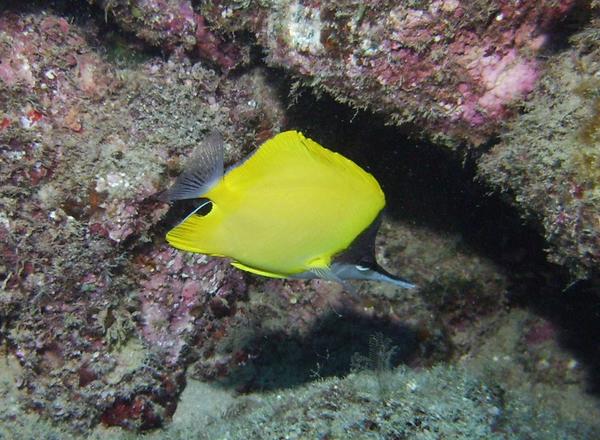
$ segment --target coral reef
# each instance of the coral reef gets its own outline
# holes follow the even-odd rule
[[[533,416],[525,411],[527,392],[516,386],[570,387],[574,402],[581,396],[586,367],[559,346],[560,326],[551,320],[529,315],[519,317],[510,309],[511,273],[467,244],[463,238],[393,217],[384,220],[377,243],[379,262],[417,283],[421,290],[405,292],[388,285],[356,283],[354,294],[331,282],[260,279],[234,270],[227,261],[170,250],[163,238],[168,227],[186,213],[184,206],[169,206],[159,197],[178,173],[200,139],[213,128],[225,134],[227,164],[242,160],[256,145],[287,127],[289,112],[278,88],[281,74],[256,65],[233,69],[248,58],[239,32],[254,32],[267,53],[267,61],[345,102],[383,112],[398,123],[409,122],[455,147],[459,141],[484,142],[512,112],[512,105],[530,93],[540,74],[546,95],[536,94],[530,111],[480,163],[483,177],[516,194],[520,203],[556,222],[561,208],[560,230],[547,228],[559,262],[588,271],[598,262],[596,230],[598,111],[594,25],[575,39],[578,52],[559,55],[547,74],[536,56],[554,22],[573,5],[569,0],[519,3],[450,1],[342,3],[286,2],[192,2],[187,0],[91,1],[78,4],[88,12],[70,16],[58,3],[20,5],[0,11],[0,352],[7,365],[0,373],[0,437],[79,438],[136,438],[140,431],[158,430],[148,438],[301,436],[335,438],[350,430],[359,438],[398,435],[418,438],[433,435],[493,438],[522,433],[534,438],[588,435],[588,418],[578,429],[542,410]],[[541,132],[529,151],[519,150],[520,130],[534,134],[542,103],[564,120],[565,132]],[[501,359],[480,377],[447,366],[474,359]],[[579,77],[554,78],[575,62]],[[117,35],[105,29],[113,22],[133,35]],[[511,327],[511,345],[501,350],[502,332]],[[398,176],[393,177],[385,191],[398,192]],[[585,401],[579,408],[593,416],[593,402]],[[163,53],[147,52],[145,43],[162,49]],[[236,34],[235,47],[221,36]],[[522,154],[531,154],[530,163],[518,163]]]
[[[265,48],[267,62],[297,75],[304,84],[330,93],[340,101],[382,113],[398,124],[409,123],[419,133],[454,146],[465,141],[475,144],[485,142],[513,112],[513,106],[523,100],[534,88],[537,79],[544,68],[537,58],[554,26],[573,7],[574,1],[488,1],[462,2],[453,0],[439,1],[398,2],[378,1],[307,2],[294,0],[266,3],[251,3],[223,1],[208,2],[200,7],[203,15],[218,27],[231,31],[249,30],[257,35],[258,41]]]
[[[500,191],[508,193],[512,202],[520,208],[524,216],[539,222],[550,248],[549,259],[568,268],[576,279],[599,273],[600,261],[600,141],[598,134],[600,83],[597,76],[600,71],[600,49],[597,36],[600,23],[596,18],[580,33],[572,37],[573,47],[556,56],[542,79],[535,96],[527,106],[527,113],[512,123],[499,144],[481,158],[479,166],[481,176]]]
[[[212,1],[194,5],[189,0],[95,1],[118,25],[168,52],[181,49],[209,60],[227,70],[250,59],[239,54],[249,48],[248,33],[255,35],[269,65],[281,67],[316,92],[325,91],[341,102],[380,113],[417,137],[424,136],[455,148],[489,143],[507,122],[515,121],[514,148],[499,147],[481,162],[481,176],[494,187],[514,191],[515,203],[539,221],[552,248],[551,260],[570,268],[577,277],[585,277],[597,263],[597,221],[588,212],[597,197],[588,182],[597,180],[596,132],[594,118],[599,112],[593,96],[594,81],[581,79],[580,98],[589,101],[587,121],[579,121],[578,149],[559,170],[540,164],[530,171],[528,161],[540,161],[558,149],[548,147],[549,153],[518,153],[530,141],[519,137],[530,132],[523,119],[513,119],[550,66],[546,83],[552,82],[552,77],[565,81],[554,62],[546,62],[539,56],[557,35],[564,17],[589,14],[589,7],[571,0],[506,2],[438,0],[401,3],[376,1],[366,3],[349,0],[333,4],[295,1],[263,2]],[[549,87],[542,87],[537,93],[541,119],[551,97],[545,96]],[[549,187],[555,188],[557,194],[551,204],[545,198]],[[214,32],[235,37],[227,43]],[[593,66],[587,66],[586,76],[593,78]],[[569,112],[566,108],[551,113],[557,115]],[[580,66],[590,64],[588,55]],[[116,228],[115,234],[127,233]]]
[[[502,121],[514,114],[514,109],[533,89],[544,66],[536,56],[548,41],[554,27],[575,4],[575,0],[510,2],[437,0],[398,4],[385,1],[357,2],[353,0],[331,3],[289,1],[263,2],[214,1],[200,3],[195,10],[190,0],[160,0],[128,1],[98,0],[93,2],[120,26],[151,44],[170,52],[178,48],[195,53],[227,70],[247,60],[248,42],[244,35],[253,34],[266,52],[268,64],[283,67],[311,87],[331,93],[339,101],[380,112],[398,124],[408,124],[420,133],[453,146],[465,141],[474,144],[483,143],[499,129]],[[229,43],[217,35],[217,31],[224,35],[236,35]]]
[[[169,52],[181,50],[196,54],[213,63],[226,71],[233,68],[247,58],[248,49],[225,41],[209,27],[204,17],[194,12],[191,0],[144,0],[131,2],[126,0],[87,0],[91,3],[95,3],[104,10],[106,17],[111,17],[125,30],[133,33],[138,37],[150,44]]]
[[[257,69],[228,83],[205,67],[182,60],[165,61],[155,58],[123,65],[112,64],[94,47],[100,47],[94,22],[76,23],[51,13],[4,12],[0,18],[0,86],[2,125],[0,136],[2,203],[0,238],[2,294],[0,305],[2,341],[24,366],[21,384],[28,406],[53,419],[68,421],[72,428],[86,429],[102,420],[105,424],[144,429],[159,426],[172,412],[182,385],[181,351],[197,330],[193,322],[202,317],[193,310],[208,301],[207,313],[223,316],[218,301],[232,301],[245,290],[244,284],[215,262],[180,261],[173,252],[152,243],[160,232],[159,222],[169,208],[156,195],[165,188],[170,173],[178,173],[185,159],[204,132],[217,127],[232,137],[256,139],[255,133],[278,128],[282,114],[262,96],[270,92]]]

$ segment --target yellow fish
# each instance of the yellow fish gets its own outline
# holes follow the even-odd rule
[[[386,197],[375,178],[350,160],[323,147],[295,131],[286,131],[265,142],[257,151],[240,164],[223,172],[223,142],[221,136],[212,132],[199,147],[187,168],[167,193],[168,200],[201,199],[199,206],[167,234],[166,239],[173,247],[186,251],[230,258],[233,266],[252,273],[275,278],[320,278],[342,282],[351,279],[385,281],[404,288],[414,288],[413,284],[388,273],[377,264],[374,255],[374,243]]]

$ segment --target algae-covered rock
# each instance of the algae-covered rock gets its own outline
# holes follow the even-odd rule
[[[227,318],[209,308],[210,301],[228,300],[232,303],[246,291],[244,282],[226,263],[196,259],[192,254],[177,260],[174,251],[163,244],[161,224],[169,206],[158,197],[205,133],[216,128],[241,141],[263,130],[278,129],[281,115],[266,95],[275,93],[261,78],[260,69],[247,72],[232,83],[205,66],[182,59],[167,60],[147,55],[123,62],[111,62],[111,41],[100,43],[98,26],[92,17],[71,17],[33,7],[31,13],[18,8],[0,13],[0,226],[1,280],[0,323],[2,343],[22,364],[21,386],[26,406],[53,420],[67,422],[72,429],[86,429],[99,422],[143,430],[160,425],[172,414],[179,393],[186,349],[201,327],[195,326],[196,320],[214,321]],[[240,157],[228,146],[228,160]]]
[[[266,62],[284,68],[315,89],[329,92],[340,102],[382,113],[396,124],[406,124],[419,134],[455,146],[463,142],[478,144],[486,141],[513,112],[510,106],[523,100],[534,87],[544,65],[536,57],[545,45],[558,21],[574,5],[572,1],[477,2],[443,1],[396,2],[380,1],[307,2],[291,0],[249,4],[226,1],[209,2],[200,8],[207,18],[225,29],[246,29],[256,34],[266,53]]]
[[[385,368],[368,371],[357,371],[342,379],[336,378],[321,380],[297,388],[235,398],[226,390],[193,380],[189,380],[187,390],[182,394],[181,413],[177,410],[172,424],[160,433],[150,433],[144,438],[173,440],[196,439],[313,439],[317,438],[340,439],[373,439],[390,438],[423,439],[447,438],[458,439],[489,439],[528,438],[538,440],[550,438],[593,438],[599,431],[587,423],[576,423],[562,419],[539,402],[527,399],[525,394],[517,394],[489,384],[485,380],[459,368],[438,367],[414,372],[404,368],[393,370]],[[126,440],[132,436],[112,434],[113,440]],[[101,430],[93,438],[101,438]]]
[[[215,63],[226,71],[250,59],[238,55],[254,43],[252,36],[261,47],[268,65],[280,67],[317,93],[327,92],[341,102],[383,114],[385,118],[419,136],[453,148],[492,143],[507,121],[515,128],[479,165],[484,180],[502,191],[510,190],[517,205],[539,223],[552,249],[552,260],[569,268],[578,277],[586,277],[598,262],[598,220],[591,212],[597,203],[593,181],[599,179],[594,117],[599,111],[595,102],[593,77],[592,54],[580,55],[584,43],[570,55],[543,57],[560,44],[572,27],[590,14],[590,6],[570,0],[509,2],[437,0],[399,3],[383,1],[302,2],[293,0],[246,2],[224,0],[193,3],[188,0],[92,1],[105,11],[106,17],[150,44],[171,52],[181,49]],[[540,110],[519,119],[519,111],[535,89],[538,99],[527,108]],[[553,131],[566,130],[573,119],[574,141]],[[583,69],[580,80],[569,79],[572,69]],[[579,67],[569,64],[569,57],[582,60]],[[571,115],[568,105],[581,107]],[[560,137],[566,145],[555,145]],[[571,148],[574,153],[559,153]],[[591,23],[588,41],[593,32]]]
[[[226,41],[207,24],[205,18],[194,11],[191,0],[144,0],[140,1],[118,0],[88,0],[89,3],[94,4],[103,9],[106,19],[111,18],[124,30],[132,33],[149,44],[168,52],[186,51],[200,56],[225,70],[232,69],[247,59],[248,48]]]
[[[581,395],[587,365],[558,345],[561,324],[528,316],[515,325],[518,344],[501,350],[501,327],[512,315],[510,293],[528,289],[513,283],[531,274],[510,274],[496,255],[488,255],[447,226],[446,210],[427,200],[427,210],[441,219],[431,224],[404,219],[403,202],[437,192],[442,203],[448,182],[430,177],[445,166],[459,171],[461,164],[425,154],[435,147],[414,148],[402,168],[397,167],[401,131],[391,131],[384,146],[391,155],[379,157],[370,134],[381,130],[382,120],[372,118],[361,152],[379,164],[369,168],[386,189],[393,216],[384,220],[377,242],[378,261],[415,282],[421,289],[404,292],[387,285],[356,283],[354,295],[328,281],[268,280],[240,273],[223,260],[173,250],[164,243],[164,233],[187,209],[167,206],[160,195],[181,171],[196,145],[212,129],[224,134],[228,166],[248,155],[255,146],[285,128],[322,127],[342,152],[352,123],[307,105],[311,120],[298,127],[286,105],[294,105],[280,90],[281,76],[289,73],[345,102],[379,111],[399,123],[407,122],[456,147],[459,140],[482,143],[515,111],[511,104],[527,96],[544,65],[535,55],[560,14],[570,9],[571,1],[509,3],[442,1],[342,3],[288,2],[195,2],[179,0],[14,2],[0,13],[0,353],[7,363],[0,376],[0,438],[136,438],[142,430],[157,438],[280,438],[344,438],[350,431],[357,438],[405,437],[492,438],[519,432],[537,438],[589,432],[586,420],[579,431],[557,416],[554,426],[547,413],[529,417],[506,379],[479,377],[448,365],[480,357],[525,367],[515,375],[524,388],[540,381],[549,387],[572,386],[573,402]],[[480,163],[481,176],[516,195],[518,205],[543,218],[556,260],[585,274],[597,264],[597,126],[596,35],[593,26],[575,40],[577,51],[559,54],[527,113]],[[285,69],[270,71],[258,58],[243,67],[238,56],[258,40],[269,63]],[[373,368],[376,373],[356,372],[357,366]],[[574,68],[577,75],[564,75],[566,65]],[[400,362],[415,368],[393,369]]]
[[[480,144],[496,133],[502,122],[514,114],[514,108],[532,91],[545,66],[537,56],[549,42],[560,21],[575,6],[574,0],[513,2],[437,0],[409,2],[371,1],[312,2],[292,0],[254,2],[223,0],[195,3],[188,0],[166,0],[124,1],[90,0],[104,10],[106,17],[153,45],[169,51],[179,48],[195,53],[227,70],[248,59],[238,55],[254,43],[247,35],[255,37],[265,53],[267,64],[281,67],[315,89],[329,92],[340,102],[382,113],[396,124],[408,124],[415,132],[456,147],[464,142]]]
[[[499,144],[481,158],[479,165],[480,175],[496,189],[509,195],[509,199],[520,209],[524,216],[539,224],[549,245],[549,258],[554,262],[568,267],[576,278],[580,278],[599,273],[600,265],[600,48],[598,37],[600,33],[600,21],[594,19],[584,31],[572,37],[573,47],[554,57],[549,69],[542,78],[535,96],[527,106],[527,112],[512,123]]]

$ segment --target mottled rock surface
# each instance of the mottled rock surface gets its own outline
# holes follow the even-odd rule
[[[511,248],[498,225],[491,252],[473,241],[482,219],[469,218],[462,232],[451,231],[443,199],[450,181],[456,194],[473,190],[471,183],[434,179],[443,166],[462,173],[461,160],[428,156],[434,147],[413,147],[411,161],[396,168],[394,156],[404,152],[399,129],[379,151],[367,131],[360,152],[384,185],[393,214],[382,225],[377,245],[380,263],[416,283],[421,290],[407,292],[385,285],[356,283],[354,296],[335,283],[271,280],[240,273],[223,260],[174,251],[164,243],[164,232],[186,212],[185,207],[169,207],[160,196],[180,172],[193,149],[210,130],[217,129],[225,135],[227,164],[238,162],[263,141],[295,122],[282,71],[355,107],[366,107],[452,146],[486,143],[515,112],[514,105],[531,94],[539,77],[544,91],[535,93],[527,114],[509,125],[510,132],[480,160],[480,174],[501,189],[514,193],[517,204],[543,221],[554,259],[583,277],[597,266],[597,102],[595,22],[576,38],[574,51],[556,55],[552,68],[536,57],[561,16],[572,6],[570,1],[508,3],[441,1],[351,3],[278,2],[98,1],[69,13],[61,2],[18,4],[0,11],[0,346],[7,365],[0,375],[0,437],[116,438],[167,426],[176,412],[188,380],[210,383],[209,396],[226,401],[205,420],[213,435],[224,435],[223,422],[244,439],[265,428],[275,436],[302,432],[304,422],[289,402],[308,399],[316,404],[306,417],[333,420],[367,438],[373,433],[415,436],[436,432],[583,435],[594,432],[592,399],[579,399],[582,410],[550,404],[550,397],[568,389],[575,403],[598,360],[593,349],[574,354],[558,343],[567,334],[576,348],[595,338],[592,310],[561,294],[566,284],[555,268],[536,260],[527,243]],[[305,113],[332,145],[354,151],[339,140],[355,119],[328,114],[313,102]],[[549,313],[519,315],[514,308],[529,301],[535,311],[541,303],[568,304],[583,324],[575,329]],[[430,224],[409,205],[424,194],[439,196],[425,207],[438,219]],[[187,438],[198,429],[196,418],[189,424],[153,434],[159,438]],[[528,386],[537,389],[545,385],[541,414],[529,414]],[[273,71],[248,54],[257,40],[269,64],[285,69]],[[445,368],[457,362],[470,369],[479,361],[481,377]],[[369,412],[352,425],[345,422],[360,407]],[[419,192],[419,175],[433,189]],[[579,428],[565,422],[574,414],[582,422]],[[572,67],[579,73],[577,81],[563,72]],[[389,390],[390,384],[406,381],[404,389]],[[433,402],[445,382],[440,406]],[[393,370],[402,363],[416,370]],[[524,131],[537,140],[527,144]]]
[[[569,268],[577,279],[600,274],[600,49],[598,43],[600,20],[595,19],[586,29],[572,37],[573,46],[556,56],[541,80],[534,97],[527,105],[527,113],[512,122],[499,144],[481,158],[479,165],[481,176],[496,189],[509,195],[510,199],[522,212],[524,216],[539,223],[550,248],[549,255],[551,260]]]
[[[218,321],[233,313],[235,300],[245,294],[245,282],[227,263],[184,256],[164,246],[162,221],[169,207],[158,196],[182,167],[186,157],[206,132],[217,127],[230,136],[253,137],[256,131],[278,129],[282,116],[263,94],[271,93],[257,69],[235,79],[235,84],[205,67],[183,59],[163,60],[146,56],[115,63],[109,57],[127,50],[127,45],[116,41],[104,46],[97,39],[98,30],[94,22],[71,22],[66,18],[46,11],[33,13],[5,12],[0,16],[0,109],[1,211],[0,218],[2,293],[0,307],[3,341],[24,367],[21,382],[28,406],[56,420],[67,420],[73,428],[85,429],[97,423],[143,429],[159,426],[172,414],[181,388],[187,350],[201,328],[206,339],[213,333],[195,322]]]
[[[515,114],[512,105],[518,105],[533,90],[544,65],[537,57],[565,15],[573,5],[574,1],[476,1],[441,0],[412,2],[368,1],[316,2],[291,0],[252,4],[224,1],[206,3],[200,9],[207,18],[224,30],[248,30],[255,34],[266,54],[267,63],[285,68],[311,87],[329,92],[341,102],[382,113],[397,124],[408,124],[417,132],[454,146],[466,141],[475,144],[486,142],[498,129],[502,121]]]

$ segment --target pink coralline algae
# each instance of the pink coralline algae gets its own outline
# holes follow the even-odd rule
[[[90,191],[90,198],[97,202],[89,219],[90,233],[96,235],[108,238],[114,242],[118,243],[122,242],[135,233],[147,229],[161,218],[166,212],[168,207],[165,203],[158,200],[155,196],[158,191],[150,182],[145,181],[137,189],[128,182],[126,174],[120,173],[108,173],[105,178],[100,177],[97,182],[96,187]],[[119,197],[110,197],[107,190],[121,187],[123,194]],[[135,194],[128,194],[128,189]]]
[[[574,0],[475,2],[452,0],[418,2],[418,6],[376,1],[361,3],[346,1],[331,3],[283,1],[264,9],[258,6],[253,10],[240,10],[227,1],[212,2],[201,9],[209,20],[226,28],[245,28],[254,32],[266,50],[268,63],[285,68],[305,79],[306,83],[328,91],[341,101],[383,113],[399,124],[410,123],[417,131],[446,142],[467,141],[473,144],[484,142],[512,112],[510,107],[529,96],[544,65],[537,57],[554,28],[574,4]]]
[[[482,57],[468,66],[473,78],[478,80],[486,87],[483,95],[472,94],[467,86],[460,85],[459,89],[464,95],[464,100],[460,117],[474,126],[484,124],[487,117],[502,120],[508,113],[506,105],[525,96],[533,90],[538,76],[538,64],[532,60],[523,60],[517,55],[516,50],[512,49],[501,57],[497,55]]]
[[[4,12],[0,17],[0,279],[0,340],[8,355],[17,359],[22,370],[21,385],[23,405],[55,421],[64,421],[71,429],[85,430],[100,422],[136,429],[147,429],[165,423],[174,412],[186,366],[185,346],[194,345],[197,333],[206,332],[207,337],[236,311],[236,299],[246,291],[240,274],[223,262],[205,261],[166,248],[160,223],[169,206],[157,197],[205,132],[217,126],[223,131],[249,137],[254,129],[277,129],[281,114],[256,102],[255,93],[269,94],[258,73],[238,77],[235,84],[217,76],[216,72],[177,56],[178,63],[157,58],[126,68],[109,63],[105,54],[96,51],[98,30],[92,20],[82,26],[49,12],[35,13]],[[228,116],[237,105],[248,117],[232,121]]]
[[[225,70],[229,70],[239,64],[242,58],[241,50],[233,44],[226,42],[209,27],[203,17],[194,11],[190,0],[138,0],[133,2],[124,0],[90,0],[105,10],[107,16],[114,18],[118,25],[131,32],[152,45],[159,47],[168,52],[172,52],[181,49],[198,55]]]
[[[245,285],[239,272],[230,267],[226,261],[209,260],[204,256],[183,253],[164,247],[153,251],[148,255],[139,257],[136,266],[142,280],[139,295],[141,307],[141,334],[152,348],[159,351],[169,365],[175,365],[181,361],[182,352],[193,340],[200,328],[195,323],[200,322],[207,323],[235,313],[236,300],[245,294]]]
[[[574,5],[576,0],[554,0],[509,2],[436,0],[410,5],[384,1],[303,2],[291,0],[268,4],[254,3],[242,4],[225,0],[203,3],[194,8],[189,0],[148,0],[132,2],[97,0],[97,4],[123,28],[134,32],[141,38],[170,52],[181,48],[228,70],[241,63],[245,47],[239,38],[235,45],[217,34],[252,33],[263,47],[269,64],[287,69],[315,88],[328,91],[340,101],[382,113],[396,123],[412,127],[416,132],[452,145],[465,141],[475,145],[485,142],[514,111],[515,105],[527,98],[544,68],[543,62],[537,58],[554,30]]]

